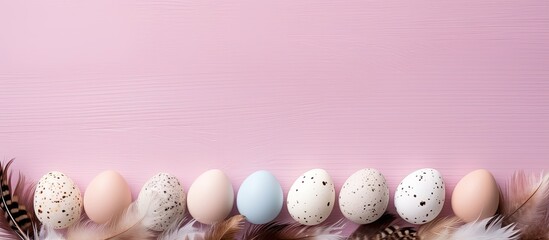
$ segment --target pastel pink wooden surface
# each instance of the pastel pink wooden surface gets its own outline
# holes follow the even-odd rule
[[[114,168],[125,175],[135,194],[147,179],[161,170],[176,174],[187,188],[200,173],[211,168],[221,168],[232,178],[235,188],[253,171],[266,168],[278,176],[286,192],[298,175],[312,168],[326,168],[339,186],[357,169],[369,167],[381,169],[393,189],[403,177],[417,168],[432,167],[439,169],[447,180],[449,192],[463,175],[476,168],[486,168],[492,171],[501,184],[516,169],[540,171],[549,167],[549,1],[534,1],[342,1],[152,1],[128,0],[124,1],[2,1],[0,6],[0,156],[5,160],[16,157],[15,168],[34,180],[50,170],[64,171],[83,188],[99,171]],[[341,217],[336,207],[332,219]]]

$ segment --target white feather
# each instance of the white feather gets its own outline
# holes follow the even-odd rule
[[[149,229],[157,222],[160,215],[154,212],[156,208],[153,206],[158,206],[160,201],[156,198],[157,194],[151,193],[149,194],[145,194],[139,199],[142,201],[136,200],[134,203],[136,210],[137,218],[142,219],[140,223],[148,229]]]
[[[158,237],[158,240],[203,240],[205,236],[205,231],[201,230],[201,228],[196,227],[196,220],[189,221],[185,224],[186,220],[182,219],[175,222],[164,232]]]
[[[53,227],[44,225],[41,228],[40,232],[39,237],[40,240],[65,240],[65,237],[54,229]]]
[[[520,235],[519,234],[519,230],[515,228],[515,225],[513,224],[502,227],[502,218],[498,216],[481,220],[469,223],[462,226],[455,231],[450,240],[462,240],[466,239],[485,240],[518,240]]]
[[[150,218],[154,218],[154,206],[158,205],[159,199],[152,195],[144,197],[140,202],[135,202],[130,205],[126,211],[116,218],[105,224],[98,225],[90,221],[83,222],[76,224],[68,229],[67,236],[67,240],[86,240],[109,239],[119,239],[117,238],[122,237],[127,240],[129,235],[134,239],[151,239],[153,235],[151,231],[143,224],[149,222]]]

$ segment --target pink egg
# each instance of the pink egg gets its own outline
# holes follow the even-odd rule
[[[198,221],[205,224],[212,224],[224,220],[233,208],[234,198],[234,194],[232,184],[226,175],[221,170],[215,169],[203,173],[196,179],[189,189],[187,197],[187,206],[190,214]]]
[[[114,215],[123,211],[130,205],[132,200],[130,188],[124,178],[117,172],[109,170],[110,171],[105,171],[96,176],[89,184],[84,195],[84,209],[88,217],[93,221],[97,223],[104,223],[110,220]]]

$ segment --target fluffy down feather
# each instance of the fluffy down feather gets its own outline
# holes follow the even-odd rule
[[[521,232],[521,239],[539,239],[537,240],[549,239],[549,175],[545,175],[527,174],[521,171],[517,171],[512,177],[508,183],[502,200],[501,209],[501,213],[504,217],[503,221],[503,225],[516,223]]]
[[[152,195],[144,198],[139,202],[135,202],[130,205],[126,211],[116,216],[110,221],[105,224],[98,225],[90,221],[84,221],[76,224],[70,227],[67,232],[67,239],[70,240],[152,240],[156,238],[155,233],[147,228],[145,224],[150,218],[155,216],[153,206],[159,204],[158,199]]]
[[[457,217],[453,216],[451,217],[446,217],[438,218],[431,222],[426,224],[419,227],[418,232],[418,237],[423,240],[445,240],[449,239],[459,226],[463,224],[461,220]]]
[[[457,229],[449,240],[464,240],[468,239],[483,240],[518,240],[520,236],[518,228],[517,230],[514,224],[502,226],[502,216],[494,216],[496,217],[489,218],[482,220],[477,221],[466,224]]]

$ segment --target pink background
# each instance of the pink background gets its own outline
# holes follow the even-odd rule
[[[382,171],[393,189],[403,177],[417,168],[434,167],[443,172],[449,191],[462,176],[473,169],[484,168],[490,169],[501,183],[517,168],[538,171],[549,167],[549,2],[545,1],[327,1],[251,1],[152,1],[128,0],[124,1],[1,1],[0,11],[0,155],[3,160],[17,157],[15,168],[34,180],[51,170],[66,172],[84,189],[97,172],[114,168],[125,175],[135,194],[148,178],[161,170],[177,175],[187,189],[199,174],[211,168],[222,168],[234,182],[235,190],[244,178],[255,170],[266,169],[275,173],[286,192],[295,178],[311,168],[326,168],[340,187],[348,176],[360,168],[373,167]],[[332,219],[341,217],[336,207]]]

